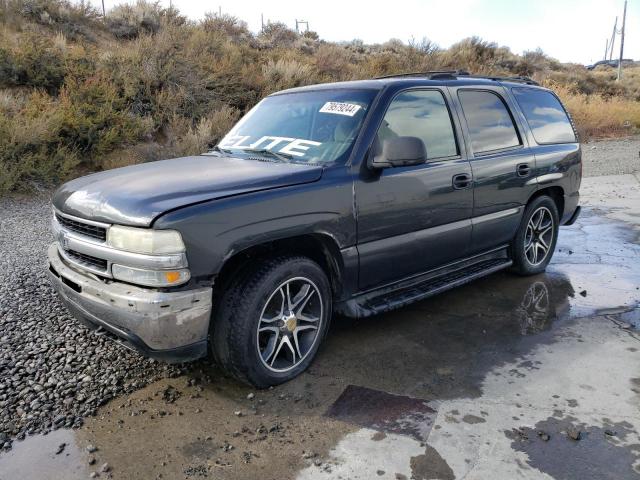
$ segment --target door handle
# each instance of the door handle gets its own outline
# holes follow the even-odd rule
[[[452,184],[454,189],[465,189],[470,187],[472,183],[471,175],[465,173],[460,174],[453,175]]]
[[[518,177],[525,177],[529,176],[531,170],[528,164],[518,164],[516,169]]]

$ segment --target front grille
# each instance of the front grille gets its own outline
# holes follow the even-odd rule
[[[84,254],[71,250],[65,250],[64,254],[65,253],[68,257],[81,265],[87,266],[96,269],[102,270],[106,272],[107,268],[107,260],[102,259],[91,256]]]
[[[102,227],[92,225],[64,217],[60,215],[56,214],[56,218],[59,224],[69,230],[102,241],[106,241],[106,229]]]

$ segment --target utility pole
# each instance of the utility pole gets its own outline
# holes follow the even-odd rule
[[[617,77],[617,81],[620,81],[622,76],[622,67],[624,47],[625,31],[626,14],[627,4],[627,0],[625,0],[623,14],[621,34],[621,39],[620,54],[618,68]]]
[[[607,59],[612,60],[612,57],[614,50],[615,39],[617,34],[617,25],[618,17],[616,16],[613,29],[610,46],[610,52],[608,56],[609,58]],[[607,60],[606,56],[604,60]]]
[[[261,32],[264,32],[264,15],[265,14],[261,13]]]
[[[102,0],[102,4],[103,18],[107,17],[106,16],[105,5],[104,0]]]
[[[606,43],[605,49],[605,53],[603,58],[606,62],[608,56],[609,48],[609,38],[605,39]]]

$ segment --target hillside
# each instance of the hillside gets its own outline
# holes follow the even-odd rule
[[[245,111],[264,95],[279,89],[312,83],[365,78],[407,71],[462,69],[479,74],[528,75],[554,89],[562,98],[577,124],[582,139],[628,135],[640,128],[640,67],[626,68],[623,82],[615,82],[615,70],[608,69],[589,72],[580,65],[562,64],[539,51],[516,55],[507,48],[476,38],[465,39],[445,50],[425,40],[407,44],[395,39],[379,45],[366,45],[356,40],[339,44],[322,41],[313,31],[300,35],[281,24],[269,24],[261,34],[252,34],[243,21],[229,16],[208,15],[200,22],[189,21],[177,11],[142,1],[133,6],[119,5],[103,19],[94,8],[61,0],[6,0],[0,8],[0,192],[25,191],[47,186],[83,173],[135,163],[202,152],[215,143]]]

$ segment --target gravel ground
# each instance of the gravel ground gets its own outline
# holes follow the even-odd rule
[[[0,267],[3,274],[0,278],[0,448],[10,449],[13,439],[62,427],[79,427],[86,416],[93,415],[98,407],[116,396],[134,391],[158,379],[178,376],[188,369],[184,366],[170,366],[142,358],[105,338],[94,335],[76,322],[58,302],[45,276],[45,251],[51,240],[49,229],[50,208],[47,194],[32,198],[0,198]],[[584,145],[584,175],[591,176],[638,172],[640,168],[640,138],[589,143]]]
[[[583,144],[583,172],[584,176],[589,177],[640,172],[640,137],[631,137],[624,139],[600,141]]]
[[[0,448],[10,449],[14,438],[22,439],[27,434],[40,433],[63,427],[80,427],[83,422],[83,417],[94,414],[97,408],[115,396],[136,390],[160,378],[177,376],[184,371],[183,367],[170,366],[142,358],[109,340],[95,335],[75,321],[58,302],[45,276],[45,251],[52,238],[49,232],[49,220],[51,213],[48,196],[35,198],[0,199],[0,295]]]

